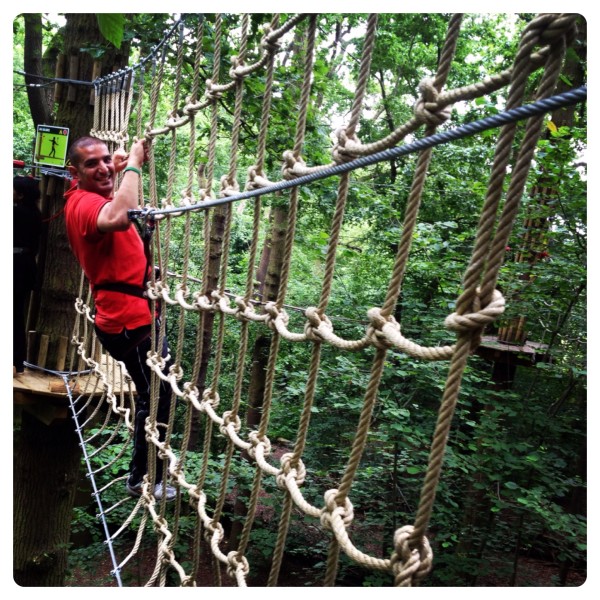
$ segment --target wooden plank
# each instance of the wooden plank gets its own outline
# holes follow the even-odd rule
[[[78,71],[79,71],[79,55],[71,55],[69,59],[69,78],[76,81],[79,77]],[[67,102],[74,102],[76,99],[76,86],[69,83],[67,90]]]
[[[57,359],[56,370],[61,371],[65,369],[66,360],[68,345],[68,338],[65,336],[60,336],[58,340]]]
[[[19,393],[22,394],[33,394],[43,396],[60,397],[62,396],[66,398],[66,391],[64,382],[61,377],[43,372],[26,368],[24,372],[13,377],[13,394]]]
[[[19,403],[26,402],[22,394],[38,396],[42,399],[68,399],[65,383],[61,376],[40,370],[25,368],[24,373],[13,375],[13,392],[14,402]],[[103,394],[105,390],[98,378],[95,374],[81,376],[76,380],[74,375],[69,378],[72,393],[76,395],[92,395],[97,396]],[[115,394],[119,394],[122,388],[128,393],[129,385],[122,382],[119,373],[119,369],[115,367],[115,360],[102,353],[100,367],[103,372],[108,374],[108,379],[111,384]],[[135,393],[135,386],[131,383],[132,392]]]
[[[31,363],[35,363],[35,353],[37,338],[37,332],[33,330],[29,330],[27,336],[27,362]]]
[[[61,53],[57,57],[55,71],[55,77],[58,79],[63,79],[65,70],[65,55]],[[62,101],[63,84],[56,82],[54,90],[54,102],[58,104]]]
[[[101,76],[102,61],[94,61],[93,65],[92,80],[93,82]],[[93,87],[90,93],[90,102],[89,100],[90,105],[94,105],[95,101],[95,88]]]
[[[43,368],[46,368],[46,364],[49,342],[49,336],[44,334],[40,338],[40,346],[39,350],[38,355],[37,365]]]

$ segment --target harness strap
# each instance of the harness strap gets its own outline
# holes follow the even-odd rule
[[[94,286],[94,291],[101,290],[114,291],[123,293],[145,299],[149,299],[148,298],[147,290],[144,289],[135,285],[123,283],[113,282],[108,283],[100,284]]]

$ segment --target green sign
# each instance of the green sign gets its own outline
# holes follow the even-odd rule
[[[37,131],[34,162],[38,164],[61,167],[65,166],[68,145],[69,129],[66,128],[42,125],[37,125]]]

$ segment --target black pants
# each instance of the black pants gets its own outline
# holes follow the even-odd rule
[[[96,333],[105,350],[110,353],[113,358],[124,363],[136,387],[137,395],[135,408],[134,439],[133,453],[130,468],[130,483],[135,484],[141,481],[147,471],[148,451],[148,445],[144,428],[150,409],[150,385],[151,368],[146,364],[147,354],[151,348],[151,324],[132,330],[124,329],[120,334],[110,334],[102,331],[96,327]],[[157,412],[157,422],[167,424],[169,415],[171,394],[171,386],[161,378]],[[156,484],[162,480],[163,472],[163,460],[157,457],[156,464]],[[165,335],[162,351],[162,358],[166,357],[169,352]],[[159,427],[159,440],[164,441],[166,432],[164,427]],[[167,375],[172,361],[168,360],[163,371]],[[158,340],[159,320],[156,320],[156,335]]]

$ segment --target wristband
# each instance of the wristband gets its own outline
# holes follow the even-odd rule
[[[132,171],[136,173],[137,173],[137,175],[141,177],[141,173],[140,169],[137,168],[132,166],[128,166],[123,170],[123,174],[124,173],[128,171]]]

